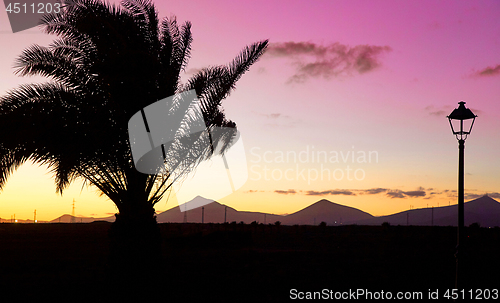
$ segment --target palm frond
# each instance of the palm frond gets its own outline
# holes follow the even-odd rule
[[[180,34],[180,40],[175,55],[175,72],[178,73],[185,70],[190,58],[191,50],[191,46],[193,39],[191,31],[191,23],[187,20],[182,26]]]
[[[159,45],[158,37],[159,33],[158,24],[159,26],[158,14],[154,6],[150,0],[126,0],[122,1],[122,5],[133,14],[134,19],[137,25],[141,32],[141,36],[146,40],[152,49],[157,49]]]
[[[16,73],[22,76],[31,75],[38,75],[55,79],[69,87],[76,88],[89,83],[92,79],[83,66],[78,64],[68,56],[62,56],[54,54],[50,49],[36,45],[34,45],[24,51],[16,61],[15,68],[17,68]]]

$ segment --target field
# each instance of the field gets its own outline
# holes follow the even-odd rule
[[[290,290],[295,288],[299,292],[321,292],[324,288],[339,293],[362,288],[372,292],[422,291],[425,299],[430,291],[438,289],[441,297],[446,290],[454,287],[455,275],[455,263],[456,227],[392,226],[284,226],[266,225],[173,223],[161,225],[163,258],[157,265],[153,294],[162,302],[173,302],[215,299],[216,302],[230,302],[253,301],[258,302],[285,301],[290,298]],[[113,276],[108,264],[108,231],[110,222],[67,224],[0,224],[0,297],[13,295],[20,300],[50,298],[59,301],[113,302],[124,290],[113,284]],[[464,274],[464,288],[469,289],[485,289],[500,288],[500,229],[469,228],[467,230],[467,249],[463,257],[467,267]],[[143,277],[133,276],[129,279],[140,281]]]

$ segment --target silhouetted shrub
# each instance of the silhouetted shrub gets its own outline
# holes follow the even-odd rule
[[[387,222],[383,222],[381,225],[382,227],[386,227],[386,228],[390,226],[390,223],[386,221]]]
[[[480,223],[476,222],[471,224],[468,226],[472,229],[479,229],[480,227]]]
[[[276,221],[274,224],[277,226],[280,226],[281,224],[281,222],[280,221]]]
[[[323,228],[327,226],[327,223],[323,221],[318,225]]]

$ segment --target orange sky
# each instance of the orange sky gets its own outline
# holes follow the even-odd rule
[[[478,115],[472,134],[466,142],[465,159],[466,200],[488,193],[495,198],[500,198],[500,164],[498,135],[500,130],[500,21],[500,3],[496,1],[467,2],[449,1],[314,1],[263,1],[239,2],[221,0],[208,3],[201,1],[156,1],[160,17],[176,15],[179,21],[191,20],[194,39],[192,57],[185,77],[189,77],[194,69],[229,62],[245,45],[268,38],[272,46],[239,82],[236,90],[224,103],[227,116],[236,122],[244,140],[249,179],[237,192],[219,201],[240,210],[262,211],[279,214],[295,212],[322,198],[379,215],[394,213],[407,209],[456,203],[458,144],[452,135],[446,117],[461,99]],[[0,194],[0,217],[9,219],[14,213],[18,219],[32,219],[35,208],[38,220],[51,220],[72,210],[72,200],[76,200],[75,215],[101,217],[116,213],[114,205],[95,191],[76,184],[67,189],[62,197],[56,194],[53,180],[46,168],[26,164],[13,174]],[[42,78],[20,78],[13,74],[13,62],[23,49],[34,43],[48,45],[54,38],[34,29],[12,34],[5,10],[0,10],[0,96],[22,83],[41,82]],[[342,47],[354,53],[364,47],[369,49],[368,58],[356,57],[361,66],[345,64],[342,72],[333,65]],[[307,161],[280,158],[280,154],[309,154]],[[358,161],[358,155],[376,152],[377,161]],[[177,204],[173,201],[160,201],[156,211],[163,211]],[[312,161],[313,152],[325,152],[329,158]],[[336,152],[338,161],[329,161]],[[313,51],[302,51],[305,45]]]

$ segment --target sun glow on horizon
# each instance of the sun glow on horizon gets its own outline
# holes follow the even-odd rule
[[[244,45],[269,38],[268,52],[245,73],[222,105],[227,118],[235,122],[243,137],[249,178],[239,190],[217,201],[242,211],[257,211],[278,214],[293,213],[322,199],[357,208],[376,216],[392,214],[403,210],[456,204],[458,145],[446,118],[462,99],[478,116],[465,148],[465,173],[466,201],[487,193],[496,199],[500,198],[500,166],[498,134],[500,130],[500,64],[498,39],[500,6],[496,0],[474,3],[450,1],[321,1],[317,3],[255,0],[251,2],[218,1],[212,4],[197,0],[183,1],[173,0],[168,2],[154,1],[160,17],[176,15],[180,23],[189,20],[193,23],[192,57],[182,77],[183,82],[204,67],[231,62]],[[14,213],[19,220],[33,219],[34,208],[38,221],[47,221],[72,212],[72,200],[76,199],[75,216],[106,217],[118,212],[116,206],[93,187],[84,186],[81,180],[74,182],[61,195],[57,194],[52,174],[47,167],[26,163],[13,172],[0,192],[0,218],[7,221]],[[12,72],[15,59],[32,44],[47,46],[58,38],[35,29],[12,34],[6,11],[0,12],[0,53],[0,97],[22,84],[47,82],[43,77],[20,77]],[[226,178],[226,171],[222,170],[212,176],[208,173],[209,184],[195,184],[186,196],[190,198],[204,192],[217,192],[222,183],[215,178]],[[178,206],[174,189],[155,206],[157,213]]]

